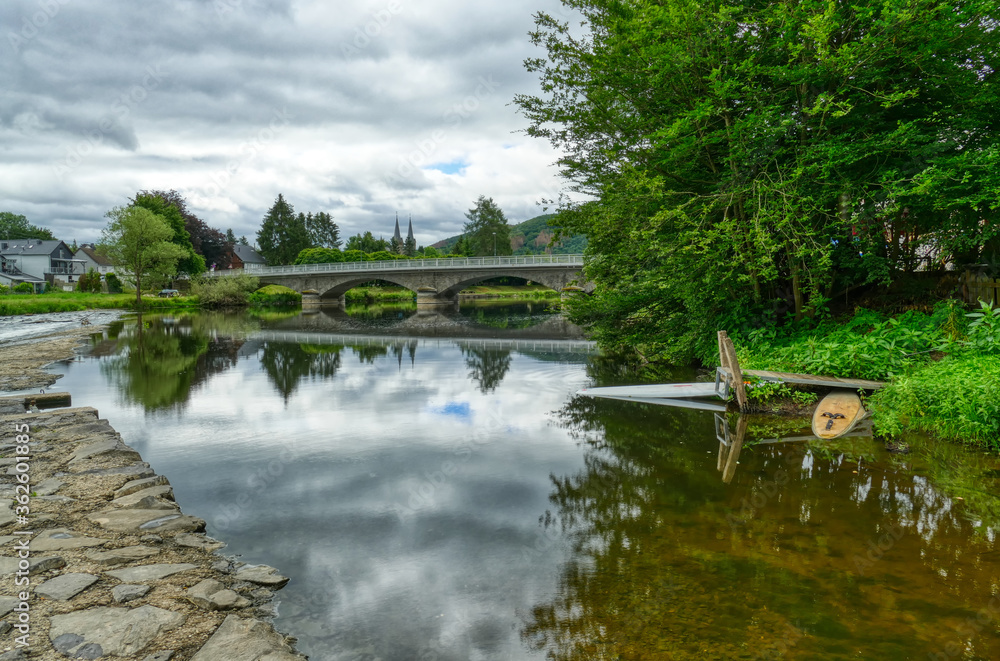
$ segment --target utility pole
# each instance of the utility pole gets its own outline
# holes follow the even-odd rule
[[[494,240],[494,257],[498,256],[497,255],[496,233],[497,232],[494,232],[496,231],[492,232]]]

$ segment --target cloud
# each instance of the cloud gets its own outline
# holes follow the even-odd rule
[[[515,94],[538,91],[537,81],[523,69],[523,59],[541,54],[527,40],[534,11],[558,9],[555,0],[471,3],[448,0],[374,0],[334,5],[316,0],[210,0],[80,3],[63,0],[7,0],[0,9],[0,24],[9,27],[0,44],[0,84],[6,92],[0,100],[0,209],[21,213],[65,239],[96,240],[105,224],[104,213],[141,189],[177,189],[186,195],[192,209],[211,225],[253,237],[266,211],[280,192],[300,211],[331,211],[345,236],[365,231],[391,235],[395,213],[412,215],[417,242],[427,245],[460,231],[466,211],[481,193],[495,198],[513,223],[539,214],[535,201],[553,196],[560,186],[553,163],[559,155],[546,144],[517,132],[527,125],[510,104]]]

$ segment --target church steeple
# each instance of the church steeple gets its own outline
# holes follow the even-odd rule
[[[412,224],[412,218],[410,215],[409,222],[409,226],[408,231],[407,242],[414,241],[413,231]]]
[[[394,238],[396,240],[402,245],[402,239],[400,231],[399,223],[398,218],[398,211],[396,214]]]

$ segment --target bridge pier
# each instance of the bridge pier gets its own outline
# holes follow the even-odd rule
[[[338,297],[323,298],[318,290],[310,289],[302,290],[302,307],[304,310],[309,309],[315,310],[323,307],[345,307],[346,303],[346,295],[341,295]]]
[[[428,286],[421,286],[417,288],[417,308],[441,307],[457,305],[458,299],[457,295],[448,295],[438,291],[436,288]]]

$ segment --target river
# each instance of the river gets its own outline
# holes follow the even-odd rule
[[[575,396],[580,387],[630,382],[625,366],[603,357],[545,303],[463,304],[461,311],[423,313],[410,306],[316,312],[152,315],[116,322],[93,340],[88,354],[54,367],[77,405],[95,406],[159,473],[168,476],[184,512],[207,519],[209,531],[245,562],[271,564],[293,579],[279,595],[275,625],[299,640],[299,649],[316,660],[624,659],[999,659],[1000,651],[1000,553],[996,548],[1000,462],[994,457],[913,438],[910,455],[891,454],[868,436],[832,443],[766,441],[801,434],[801,420],[717,418],[713,413]]]

